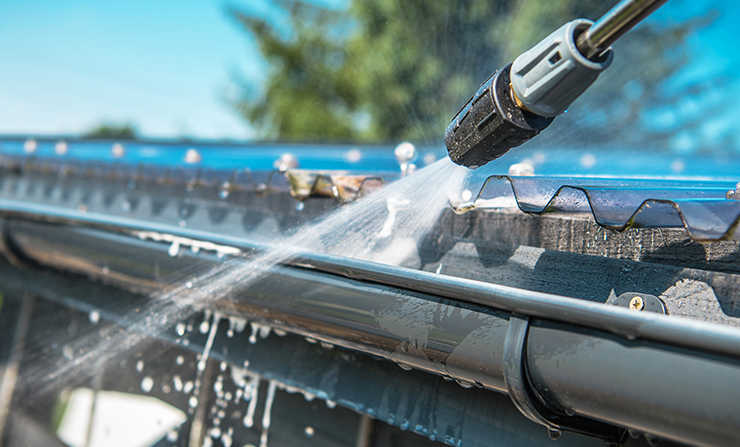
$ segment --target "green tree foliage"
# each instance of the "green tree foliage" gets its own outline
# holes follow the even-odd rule
[[[136,140],[138,137],[137,132],[134,126],[128,123],[122,124],[101,123],[82,135],[82,138],[91,139],[104,139],[127,140]]]
[[[342,34],[342,26],[347,14],[315,7],[302,2],[280,2],[289,15],[292,29],[290,38],[285,36],[283,31],[264,20],[233,11],[237,20],[256,37],[260,50],[270,66],[269,79],[262,94],[254,95],[252,90],[247,89],[245,96],[237,105],[242,114],[259,128],[264,136],[287,140],[326,141],[349,140],[356,138],[356,127],[353,121],[359,106],[352,68],[347,62],[346,36]]]
[[[286,13],[288,27],[232,8],[229,13],[255,38],[270,70],[262,90],[247,85],[235,107],[268,138],[307,141],[410,141],[437,144],[451,118],[485,78],[567,21],[580,17],[595,19],[608,10],[615,1],[559,0],[350,0],[347,8],[339,11],[322,8],[300,0],[274,0],[274,5]],[[688,59],[683,40],[697,24],[692,22],[660,26],[644,23],[619,42],[614,64],[591,90],[574,104],[574,112],[558,119],[548,132],[547,143],[586,144],[644,139],[645,132],[659,139],[641,123],[646,108],[662,106],[668,96],[659,90],[660,82],[675,73]]]

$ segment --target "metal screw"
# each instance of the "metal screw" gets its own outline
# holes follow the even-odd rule
[[[644,301],[641,297],[637,296],[636,296],[631,299],[629,306],[629,309],[637,311],[641,311],[643,310],[645,305]]]

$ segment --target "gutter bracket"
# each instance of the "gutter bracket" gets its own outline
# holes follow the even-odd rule
[[[627,308],[634,311],[641,311],[658,313],[665,315],[666,311],[665,305],[661,299],[653,295],[641,293],[627,292],[620,295],[608,304]]]
[[[549,404],[537,393],[529,375],[527,361],[526,349],[530,323],[528,316],[512,313],[509,320],[509,324],[504,345],[503,360],[504,367],[503,372],[508,394],[514,404],[523,415],[532,421],[547,428],[552,439],[557,439],[562,431],[566,431],[595,437],[612,444],[621,444],[626,438],[627,430],[615,426],[579,416],[569,416],[556,410],[556,406]]]

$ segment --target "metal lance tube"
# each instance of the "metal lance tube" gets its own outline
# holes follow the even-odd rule
[[[622,36],[665,3],[668,0],[623,0],[605,14],[588,29],[577,38],[577,49],[587,58],[592,59],[599,56],[612,45]]]

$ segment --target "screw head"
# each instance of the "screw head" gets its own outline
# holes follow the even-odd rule
[[[642,297],[636,296],[631,299],[631,300],[629,304],[629,309],[637,311],[641,311],[645,308],[645,303]]]

